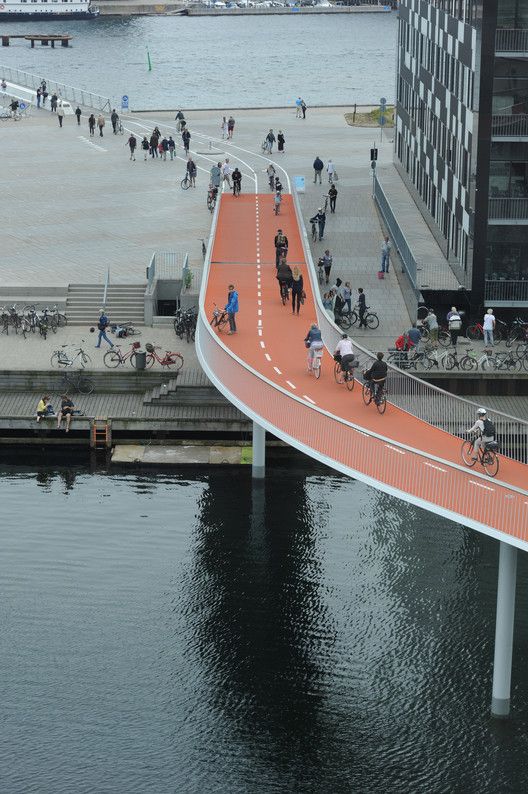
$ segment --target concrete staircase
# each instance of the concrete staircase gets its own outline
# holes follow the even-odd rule
[[[138,324],[144,324],[144,295],[147,284],[112,284],[108,286],[106,306],[106,312],[112,323],[127,322]],[[69,325],[92,325],[97,322],[102,304],[104,289],[103,284],[69,284],[66,302],[66,314]]]

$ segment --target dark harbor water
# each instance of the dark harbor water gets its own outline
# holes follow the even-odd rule
[[[301,94],[309,106],[377,102],[383,95],[390,103],[395,97],[395,64],[397,21],[395,13],[354,15],[197,17],[141,17],[19,22],[3,23],[7,33],[71,33],[74,37],[71,48],[30,47],[27,42],[15,42],[0,52],[0,63],[110,97],[116,104],[123,94],[128,94],[132,109],[221,108],[287,106]],[[147,67],[147,46],[150,53],[153,67],[150,73]]]
[[[264,489],[253,490],[248,470],[186,471],[180,474],[90,474],[86,469],[3,468],[0,472],[2,514],[0,572],[1,681],[0,790],[6,794],[218,792],[222,794],[361,792],[523,792],[528,786],[526,714],[528,701],[525,555],[520,555],[513,677],[513,720],[502,724],[489,720],[497,556],[497,543],[347,479],[297,464],[270,468]]]

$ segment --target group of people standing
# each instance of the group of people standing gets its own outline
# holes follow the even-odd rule
[[[289,245],[287,236],[283,233],[282,229],[278,229],[274,239],[276,266],[276,276],[279,286],[280,297],[283,298],[283,290],[286,288],[291,295],[292,314],[299,315],[300,307],[304,302],[305,297],[303,276],[300,268],[296,265],[291,269],[287,262],[288,250]]]

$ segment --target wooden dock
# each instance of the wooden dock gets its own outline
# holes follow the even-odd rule
[[[66,34],[11,34],[0,33],[1,45],[4,47],[10,46],[10,39],[23,39],[30,42],[32,48],[34,48],[36,42],[40,42],[41,46],[46,46],[51,45],[51,49],[55,47],[55,42],[59,43],[63,47],[68,47],[70,42],[73,38],[73,36]]]

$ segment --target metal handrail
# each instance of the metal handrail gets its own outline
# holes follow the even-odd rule
[[[528,53],[528,29],[524,28],[500,28],[496,30],[495,43],[495,52],[511,52]]]
[[[485,405],[485,399],[481,402],[477,403],[447,392],[409,373],[389,364],[390,381],[390,402],[399,408],[427,423],[458,437],[464,438],[468,428],[473,425],[477,408]],[[521,419],[490,408],[489,412],[495,424],[503,455],[528,464],[528,422]],[[298,197],[294,191],[293,199],[301,234],[301,240],[312,286],[318,320],[327,349],[333,353],[343,331],[331,320],[323,306],[318,287],[317,275],[303,221]],[[354,340],[354,348],[362,370],[368,369],[375,360],[373,353]]]
[[[391,236],[403,263],[404,267],[413,287],[417,290],[417,264],[410,247],[404,235],[397,222],[393,211],[375,173],[374,175],[374,197],[385,220]]]
[[[511,113],[509,114],[494,114],[492,117],[492,137],[528,137],[528,114],[524,113]]]
[[[46,79],[47,89],[49,94],[56,93],[60,97],[74,103],[82,105],[89,108],[110,112],[112,108],[110,99],[97,94],[54,81]],[[0,65],[0,75],[5,79],[16,84],[35,90],[41,85],[42,77],[8,66]]]
[[[490,278],[485,280],[485,300],[490,301],[520,302],[524,303],[528,301],[528,280],[503,280]]]
[[[488,203],[488,220],[507,220],[514,221],[519,220],[523,221],[528,220],[528,198],[520,197],[490,197]]]

